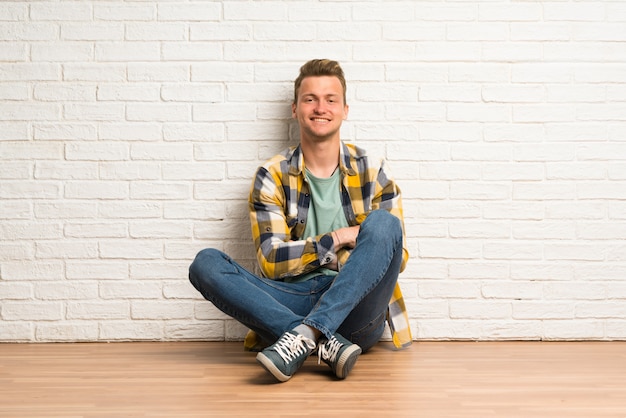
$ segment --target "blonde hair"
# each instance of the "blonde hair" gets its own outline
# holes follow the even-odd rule
[[[343,88],[343,96],[344,106],[346,103],[346,82],[342,68],[337,61],[326,59],[314,59],[305,63],[300,69],[300,73],[294,83],[294,103],[297,103],[299,89],[304,78],[308,77],[323,76],[333,76],[338,78]]]

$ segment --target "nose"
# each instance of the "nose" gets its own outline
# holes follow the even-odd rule
[[[317,101],[315,106],[314,108],[314,112],[317,114],[321,114],[325,112],[325,107],[323,103],[323,101],[319,100],[321,101]]]

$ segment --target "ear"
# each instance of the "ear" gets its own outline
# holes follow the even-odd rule
[[[296,112],[297,106],[295,102],[291,104],[292,112],[292,118],[295,119],[296,119]]]
[[[344,112],[343,120],[346,120],[348,117],[349,109],[349,105],[346,104],[344,107],[344,111],[343,114]]]

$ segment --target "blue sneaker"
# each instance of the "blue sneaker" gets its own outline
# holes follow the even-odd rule
[[[258,353],[256,358],[258,362],[280,382],[284,382],[290,379],[293,375],[302,365],[307,358],[315,350],[316,346],[314,341],[294,331],[287,331],[279,338],[277,342]]]
[[[358,345],[352,343],[340,335],[335,333],[330,340],[326,339],[320,339],[318,346],[318,364],[321,360],[330,366],[336,376],[340,379],[345,379],[354,366],[362,350]]]

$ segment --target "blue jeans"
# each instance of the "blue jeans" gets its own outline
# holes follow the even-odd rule
[[[370,213],[361,225],[356,245],[347,261],[337,276],[322,275],[304,282],[290,283],[263,278],[250,273],[227,255],[216,249],[204,249],[197,255],[189,270],[189,279],[197,290],[223,312],[253,330],[268,343],[273,343],[285,332],[301,324],[309,325],[319,330],[329,339],[336,331],[366,351],[378,342],[384,331],[387,308],[397,281],[402,260],[402,231],[400,221],[386,211],[378,210]]]

